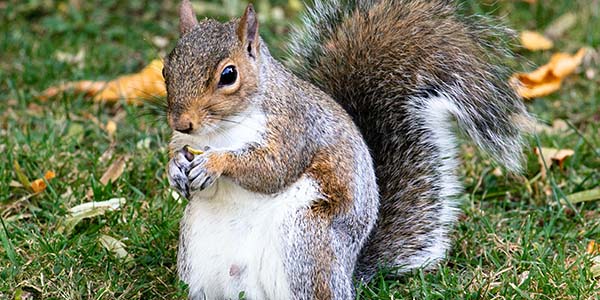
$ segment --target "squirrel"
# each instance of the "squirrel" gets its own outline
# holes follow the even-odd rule
[[[259,21],[251,3],[242,16],[225,23],[209,19],[198,21],[188,0],[183,0],[180,9],[180,40],[164,61],[163,74],[167,90],[167,120],[173,131],[167,173],[170,185],[189,199],[181,222],[177,273],[189,287],[189,299],[352,299],[355,295],[353,280],[369,281],[380,268],[390,268],[398,275],[416,268],[434,268],[450,248],[449,234],[457,218],[457,195],[462,191],[455,170],[459,167],[453,123],[479,146],[512,171],[519,171],[524,137],[531,119],[522,102],[506,80],[506,71],[495,58],[503,52],[490,43],[492,31],[484,22],[459,16],[452,0],[401,0],[313,1],[303,17],[303,26],[293,31],[287,67],[273,58],[259,34]],[[203,149],[200,154],[187,148]]]

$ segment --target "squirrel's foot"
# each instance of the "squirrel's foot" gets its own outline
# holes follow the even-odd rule
[[[210,155],[215,153],[208,152],[202,153],[204,154],[195,155],[191,162],[190,167],[188,174],[189,182],[190,182],[189,187],[190,192],[198,190],[203,190],[209,187],[221,176],[221,172],[209,167],[209,160]]]
[[[167,169],[167,175],[170,186],[176,190],[182,195],[189,199],[190,193],[190,181],[188,175],[192,162],[191,160],[188,160],[189,155],[185,149],[182,149],[177,152],[173,158],[169,161]]]

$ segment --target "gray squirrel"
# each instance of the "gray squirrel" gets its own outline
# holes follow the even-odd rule
[[[395,275],[420,267],[432,268],[445,256],[450,244],[448,235],[458,215],[455,197],[462,191],[455,172],[458,167],[453,120],[474,142],[511,170],[519,170],[523,136],[531,118],[492,56],[501,53],[488,45],[488,28],[475,20],[458,17],[454,1],[434,0],[315,0],[307,10],[302,27],[293,32],[288,68],[274,59],[258,33],[259,23],[252,5],[248,5],[242,17],[223,23],[208,19],[198,22],[189,0],[183,0],[180,10],[180,40],[165,60],[163,72],[167,89],[167,118],[173,132],[167,169],[169,184],[189,199],[180,228],[178,271],[181,279],[189,285],[189,299],[283,299],[352,299],[355,295],[354,280],[369,281],[380,267],[395,268]]]

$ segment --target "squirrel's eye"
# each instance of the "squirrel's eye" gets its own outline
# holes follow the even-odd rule
[[[230,65],[226,67],[225,67],[222,72],[220,76],[220,79],[218,85],[221,86],[225,86],[233,84],[236,81],[237,77],[237,71],[235,67],[236,66]]]

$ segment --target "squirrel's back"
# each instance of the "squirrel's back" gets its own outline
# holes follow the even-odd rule
[[[381,205],[378,223],[360,257],[356,273],[361,278],[370,278],[378,266],[400,267],[404,270],[436,262],[444,256],[448,248],[448,233],[456,218],[456,202],[454,198],[461,190],[455,174],[457,163],[452,119],[478,145],[511,170],[518,170],[523,142],[522,133],[528,124],[529,117],[522,102],[508,83],[505,70],[495,58],[504,58],[505,51],[494,43],[501,39],[493,36],[502,29],[489,27],[480,18],[463,18],[456,13],[456,3],[448,0],[317,0],[312,3],[303,19],[304,27],[296,31],[292,39],[290,64],[297,74],[321,88],[344,107],[359,127],[373,155],[381,196]]]

